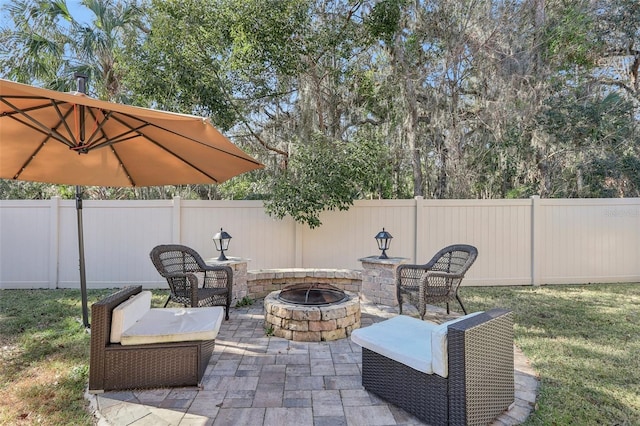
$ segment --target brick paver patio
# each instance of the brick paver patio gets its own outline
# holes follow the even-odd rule
[[[260,300],[254,305],[244,308],[231,308],[230,321],[224,321],[216,342],[216,349],[207,369],[201,388],[160,389],[126,392],[110,392],[88,396],[100,425],[241,425],[308,426],[332,425],[422,425],[418,419],[369,393],[361,385],[361,351],[359,346],[351,343],[350,338],[327,342],[296,342],[265,335],[263,307]],[[511,408],[493,423],[498,426],[519,424],[527,418],[535,402],[538,380],[523,354],[516,348],[516,370],[515,375],[516,401]],[[397,309],[362,303],[362,327],[395,315]],[[437,309],[433,319],[444,320],[447,314]]]

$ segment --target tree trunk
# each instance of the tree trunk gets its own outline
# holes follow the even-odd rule
[[[417,129],[419,116],[418,111],[417,95],[410,67],[407,63],[403,41],[400,34],[397,34],[393,51],[395,58],[395,64],[398,78],[403,82],[401,90],[403,99],[402,103],[405,109],[402,113],[405,117],[402,124],[403,135],[410,152],[411,158],[413,181],[413,192],[414,196],[423,196],[424,180],[421,165],[422,165],[420,151],[417,145]]]

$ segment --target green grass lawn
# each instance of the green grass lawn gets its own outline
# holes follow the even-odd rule
[[[640,283],[580,286],[462,288],[461,295],[469,311],[484,310],[493,307],[505,307],[514,310],[516,344],[521,348],[539,374],[541,383],[536,409],[527,421],[527,425],[640,425]],[[94,421],[87,411],[83,395],[88,379],[89,339],[80,322],[80,292],[76,290],[0,290],[0,424],[89,425]],[[88,291],[90,305],[113,290]],[[160,306],[164,303],[164,292],[156,292],[153,305]]]
[[[513,310],[515,315],[515,340],[539,374],[541,383],[536,409],[526,424],[533,425],[640,425],[640,284],[613,284],[605,285],[487,288],[463,288],[460,292],[464,300],[474,310],[483,310],[495,306],[502,306]]]

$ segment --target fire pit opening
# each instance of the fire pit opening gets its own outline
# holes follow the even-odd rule
[[[317,306],[338,303],[348,298],[348,296],[344,291],[329,284],[315,283],[302,283],[288,286],[281,291],[279,295],[279,299],[285,302],[300,305],[304,305]]]

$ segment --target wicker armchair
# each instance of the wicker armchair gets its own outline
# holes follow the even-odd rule
[[[505,309],[491,309],[447,326],[448,377],[421,372],[374,350],[362,346],[362,384],[366,390],[403,409],[430,425],[488,425],[514,402],[514,380],[513,313]],[[410,342],[402,342],[408,346],[419,347],[418,340],[423,339],[416,333]],[[366,327],[354,331],[351,336],[352,342],[358,334],[362,335]],[[388,339],[384,337],[381,341],[394,342],[394,338]],[[377,330],[378,337],[385,332]],[[421,322],[413,317],[409,319]]]
[[[151,259],[157,270],[168,281],[170,292],[165,308],[170,300],[190,307],[213,306],[223,306],[225,310],[225,319],[229,320],[229,310],[231,301],[233,278],[233,270],[228,266],[212,266],[206,265],[201,257],[194,249],[181,245],[160,245],[153,248],[150,254]],[[198,286],[200,279],[203,286]]]
[[[124,346],[119,343],[110,343],[113,310],[122,303],[142,291],[142,286],[131,286],[120,290],[102,299],[91,306],[91,316],[92,322],[90,344],[89,393],[98,393],[113,390],[192,386],[201,384],[206,368],[215,348],[215,340],[173,342]]]
[[[470,245],[459,244],[446,247],[437,252],[427,264],[421,265],[406,264],[398,266],[396,273],[397,296],[399,307],[399,313],[402,314],[402,305],[405,300],[417,307],[422,320],[426,312],[426,305],[430,303],[437,303],[446,302],[447,312],[449,314],[449,301],[457,300],[465,314],[468,314],[458,294],[458,289],[467,271],[477,258],[478,252],[476,248]]]

